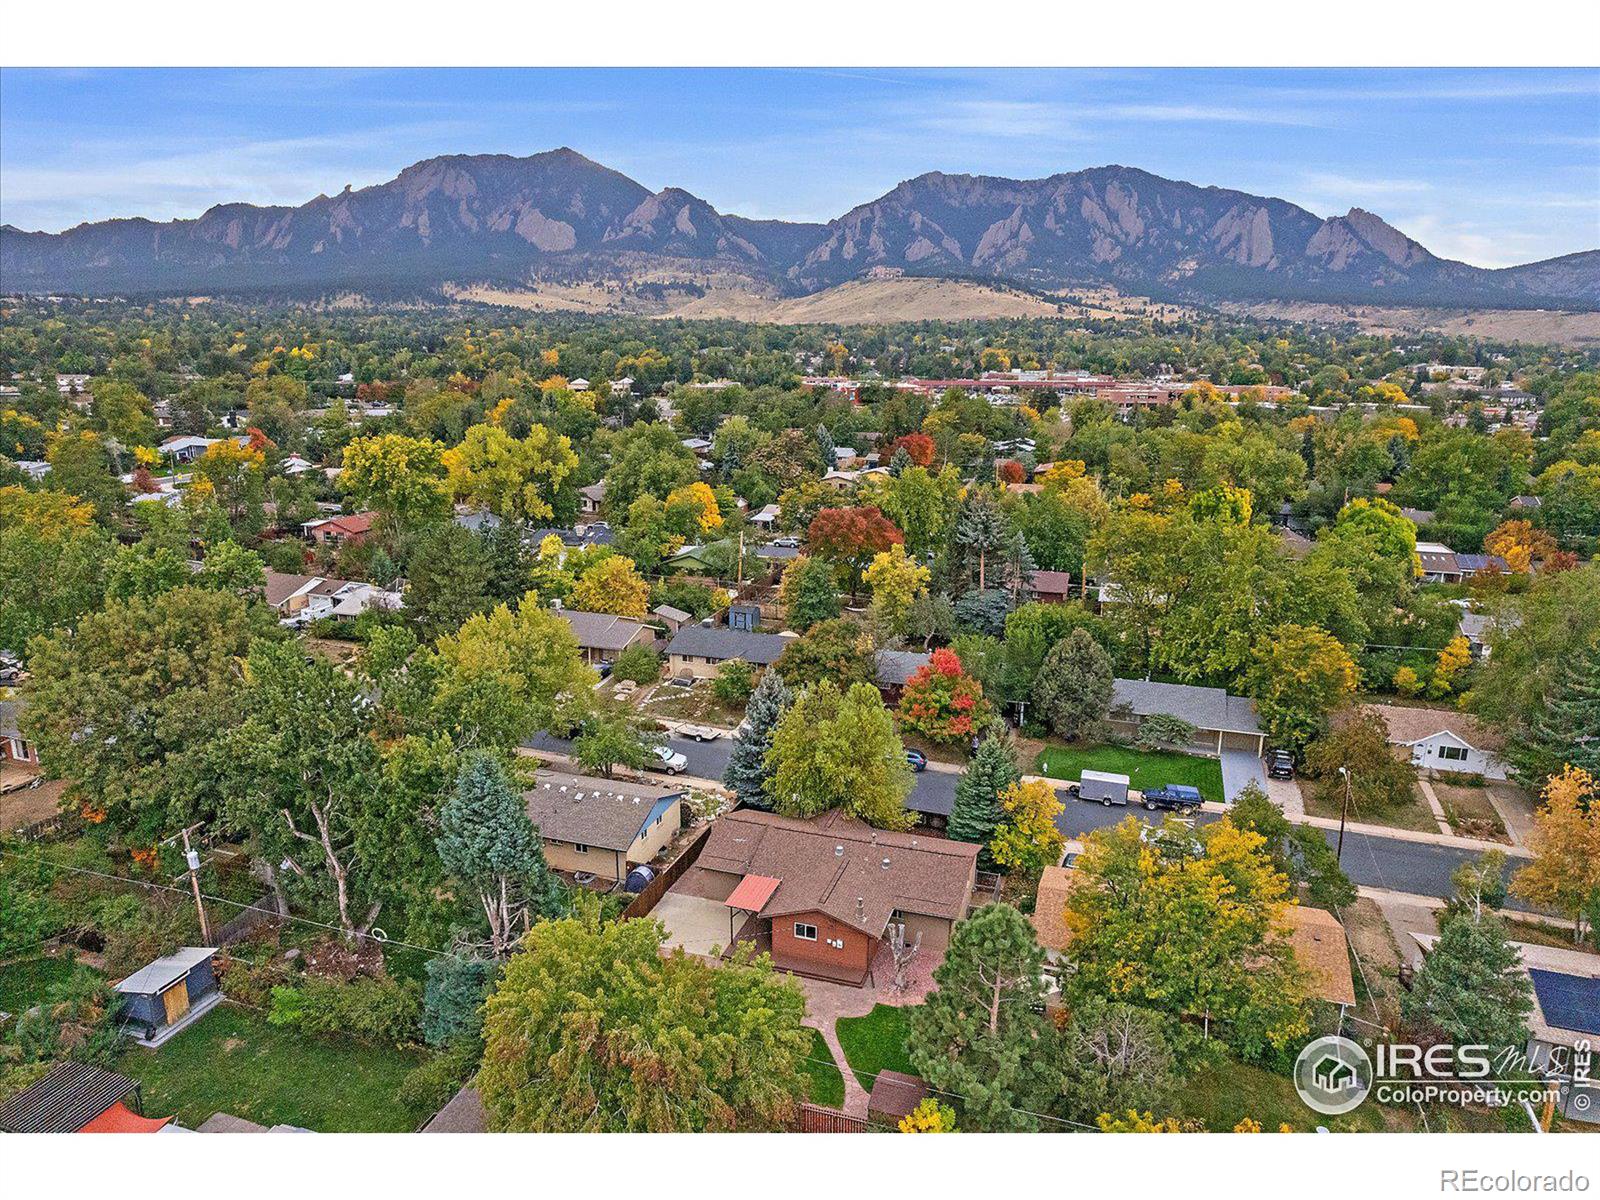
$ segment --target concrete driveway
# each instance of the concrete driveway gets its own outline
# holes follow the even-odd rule
[[[1230,804],[1249,782],[1255,782],[1266,792],[1268,781],[1262,760],[1252,752],[1235,749],[1223,749],[1221,761],[1225,800]]]
[[[682,947],[688,953],[710,957],[728,946],[731,940],[730,923],[731,911],[723,902],[669,891],[662,897],[650,915],[663,923],[666,929],[666,947]]]

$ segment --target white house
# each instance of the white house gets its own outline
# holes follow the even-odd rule
[[[1419,708],[1373,704],[1372,709],[1383,719],[1389,731],[1390,744],[1409,751],[1409,761],[1420,770],[1452,772],[1477,775],[1489,780],[1504,781],[1507,777],[1506,766],[1497,755],[1504,742],[1496,734],[1467,714],[1447,709]]]
[[[296,628],[323,617],[354,618],[371,609],[399,610],[404,604],[400,593],[387,591],[369,583],[283,573],[267,569],[265,573],[265,602],[280,615],[280,624]]]

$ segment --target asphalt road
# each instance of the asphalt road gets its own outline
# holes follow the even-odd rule
[[[1452,894],[1450,875],[1463,863],[1476,857],[1472,852],[1440,845],[1348,832],[1345,837],[1342,866],[1355,884],[1444,898]],[[1059,791],[1065,809],[1056,823],[1066,837],[1075,839],[1097,828],[1117,823],[1128,816],[1159,821],[1165,814],[1145,812],[1142,808],[1106,807],[1069,798]],[[705,743],[678,737],[668,737],[668,744],[688,759],[687,775],[720,780],[732,749],[731,738],[721,737]],[[959,775],[929,769],[916,775],[912,803],[919,811],[949,813]],[[571,742],[542,734],[527,743],[530,748],[569,753]],[[1337,844],[1337,830],[1324,830],[1329,845]],[[1511,897],[1505,904],[1511,908],[1527,908]],[[1215,814],[1200,814],[1199,821],[1216,820]]]

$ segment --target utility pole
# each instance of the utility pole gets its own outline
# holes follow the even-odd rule
[[[1344,780],[1344,793],[1342,802],[1338,842],[1336,852],[1336,860],[1342,867],[1342,847],[1344,838],[1347,814],[1351,796],[1351,776],[1349,771],[1345,766],[1341,766],[1337,769]]]
[[[189,831],[186,827],[181,834],[185,852],[185,857],[200,924],[202,941],[209,944],[211,940],[208,918],[203,904],[198,877],[198,870],[200,866],[200,858],[197,852],[191,847]]]

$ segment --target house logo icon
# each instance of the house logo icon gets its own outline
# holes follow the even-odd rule
[[[1364,1101],[1372,1086],[1373,1074],[1371,1062],[1366,1052],[1358,1043],[1340,1036],[1326,1036],[1313,1041],[1302,1050],[1296,1061],[1293,1076],[1297,1092],[1308,1107],[1324,1115],[1340,1115],[1355,1109]]]

